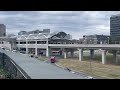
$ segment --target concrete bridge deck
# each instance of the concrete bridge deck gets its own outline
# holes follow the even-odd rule
[[[65,70],[50,64],[40,61],[39,61],[34,58],[32,58],[23,54],[19,53],[13,52],[2,50],[0,50],[0,52],[4,53],[5,54],[11,58],[18,66],[22,68],[31,79],[85,79],[85,77],[83,76],[79,76],[81,75],[74,74]]]
[[[41,48],[46,48],[48,46],[51,48],[88,48],[89,50],[89,48],[92,49],[92,48],[95,49],[95,48],[98,49],[120,49],[120,44],[47,44],[49,45],[45,44],[17,44],[18,47],[26,48],[27,45],[27,48],[34,48],[32,47]]]
[[[106,54],[107,50],[114,50],[113,56],[116,61],[116,63],[118,62],[117,57],[117,53],[119,49],[120,51],[120,44],[43,44],[45,45],[39,44],[17,44],[17,46],[22,48],[26,48],[26,53],[28,53],[28,48],[32,48],[31,47],[35,49],[35,55],[38,55],[38,53],[37,49],[39,48],[39,49],[43,48],[46,49],[46,56],[48,57],[50,56],[50,52],[51,50],[49,49],[54,48],[62,48],[63,51],[62,51],[64,55],[65,60],[67,57],[67,51],[68,53],[67,49],[78,49],[79,51],[79,59],[81,62],[83,55],[83,50],[85,49],[89,49],[90,51],[90,57],[93,58],[94,56],[94,50],[97,49],[101,49],[102,59],[102,64],[105,64],[106,62]],[[74,53],[72,52],[75,52],[71,50],[70,53],[71,51],[71,55],[72,57]]]
[[[48,44],[49,47],[54,48],[82,48],[85,49],[83,48],[92,49],[120,49],[120,44]]]

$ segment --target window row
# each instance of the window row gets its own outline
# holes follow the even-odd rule
[[[37,40],[37,44],[46,44],[46,41],[38,41]],[[27,44],[35,44],[36,42],[34,41],[28,41]],[[19,42],[21,44],[26,44],[26,42]],[[17,45],[19,43],[17,42],[16,42]]]

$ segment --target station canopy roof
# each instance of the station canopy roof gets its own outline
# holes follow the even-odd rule
[[[18,40],[27,40],[25,39],[32,40],[36,39],[40,40],[41,38],[41,40],[52,39],[50,38],[54,39],[70,39],[66,37],[65,36],[66,35],[67,37],[67,34],[63,32],[62,32],[64,35],[61,34],[61,36],[64,36],[64,38],[63,37],[59,37],[60,35],[61,32],[60,31],[55,31],[57,32],[49,33],[42,33],[36,34],[22,35],[17,35],[16,38]],[[59,33],[59,36],[58,35]]]

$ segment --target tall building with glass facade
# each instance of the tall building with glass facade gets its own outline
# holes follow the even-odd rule
[[[4,24],[0,24],[0,37],[5,37],[6,35],[6,26]]]
[[[118,42],[116,43],[120,42],[120,14],[118,15],[112,15],[110,18],[110,35],[112,42],[115,42],[113,43]]]

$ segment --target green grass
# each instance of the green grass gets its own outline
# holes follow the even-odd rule
[[[87,61],[92,60],[99,62],[103,61],[102,60],[102,55],[95,55],[93,59],[90,59],[90,56],[83,56],[83,60]],[[111,62],[112,63],[116,61],[114,59],[113,61],[113,56],[111,55],[107,55],[106,58],[107,62]],[[69,56],[68,59],[80,59],[78,57],[70,58]],[[119,61],[120,58],[118,58],[119,62],[120,60]]]
[[[109,74],[109,76],[115,79],[120,79],[120,75],[114,74]]]
[[[107,63],[114,64],[117,62],[114,60],[113,55],[107,55],[106,58]],[[100,55],[95,55],[95,56],[92,60],[96,61],[97,62],[101,62],[102,60],[102,56]],[[84,60],[86,61],[90,60],[90,56],[84,56],[83,59]],[[120,56],[118,54],[118,63],[116,64],[120,64]]]
[[[3,79],[5,78],[5,73],[6,75],[4,68],[3,70],[2,66],[0,66],[0,79],[4,78]]]
[[[78,57],[76,58],[70,58],[58,60],[60,61],[56,63],[58,63],[58,64],[64,67],[67,67],[71,69],[84,72],[88,74],[92,74],[93,76],[97,76],[101,78],[116,79],[120,79],[120,55],[116,56],[118,57],[118,62],[117,64],[113,57],[113,55],[108,53],[106,57],[107,64],[103,65],[101,62],[102,60],[102,56],[100,55],[95,55],[93,59],[90,59],[90,57],[91,56],[84,56],[82,61],[80,62]],[[93,61],[91,62],[92,66],[92,71],[91,73],[90,64],[90,60]]]
[[[102,78],[113,79],[120,79],[120,66],[119,65],[115,65],[107,64],[104,65],[98,62],[94,61],[92,61],[92,73],[90,67],[90,62],[86,60],[87,61],[84,60],[80,62],[78,59],[62,59],[57,62],[57,63],[62,66],[65,67],[78,71],[82,72],[95,76]]]
[[[47,60],[47,58],[40,57],[39,59],[38,57],[38,60],[43,61]]]

